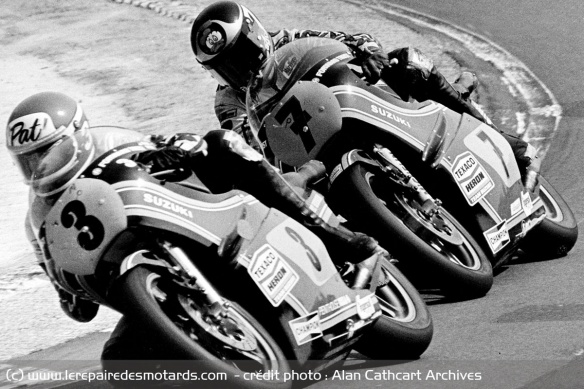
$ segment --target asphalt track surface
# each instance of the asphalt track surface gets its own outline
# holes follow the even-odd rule
[[[528,258],[508,265],[497,274],[493,288],[487,296],[476,300],[456,303],[440,301],[430,304],[435,327],[434,341],[419,361],[366,366],[357,360],[347,362],[342,368],[346,373],[342,379],[329,379],[310,386],[317,387],[475,388],[583,388],[584,314],[582,275],[584,271],[581,259],[584,254],[580,240],[568,256],[552,261],[539,261],[535,258]],[[434,5],[413,1],[399,1],[402,5],[433,15],[480,35],[503,47],[527,66],[554,95],[562,109],[561,119],[553,137],[547,140],[549,146],[544,165],[544,174],[559,189],[573,209],[579,222],[583,219],[584,204],[580,197],[584,184],[580,178],[583,169],[580,157],[583,144],[580,133],[583,120],[584,105],[580,96],[584,81],[581,71],[583,40],[579,32],[584,6],[576,1],[545,2],[538,0],[515,2],[511,5],[481,0],[471,2],[444,0]],[[93,370],[93,361],[71,361],[80,357],[75,351],[84,348],[97,350],[107,337],[103,332],[34,354],[37,359],[47,359],[39,367],[57,371],[64,369],[75,371]],[[378,372],[411,373],[413,378],[419,370],[421,379],[402,380],[392,379],[367,379],[369,368]],[[365,2],[363,6],[386,7],[383,2]],[[87,382],[67,384],[67,387],[88,387]],[[436,373],[446,373],[445,378],[435,380]],[[108,387],[103,383],[93,383],[90,387]],[[470,376],[480,375],[481,380],[464,379]]]

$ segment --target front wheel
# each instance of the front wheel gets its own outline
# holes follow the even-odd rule
[[[575,218],[570,208],[564,199],[546,179],[539,176],[540,188],[539,195],[543,202],[546,213],[546,217],[542,222],[529,232],[521,244],[521,248],[527,253],[548,258],[554,258],[565,256],[572,248],[575,244],[578,236],[578,226]]]
[[[221,381],[222,388],[226,386],[252,388],[290,388],[292,383],[282,381],[283,375],[291,371],[282,351],[270,335],[246,310],[234,302],[230,302],[218,316],[198,308],[196,300],[192,298],[188,289],[178,287],[174,281],[143,267],[136,267],[129,272],[120,288],[125,314],[148,327],[157,336],[156,343],[162,344],[170,350],[177,360],[197,360],[196,367],[205,372],[227,373],[227,381]],[[245,372],[268,373],[263,381],[244,380]],[[268,372],[279,372],[278,376]]]
[[[430,219],[423,216],[420,212],[416,202],[406,192],[393,190],[388,178],[379,169],[356,163],[352,165],[339,176],[331,188],[328,199],[333,209],[347,219],[356,229],[372,236],[400,260],[399,268],[412,280],[422,280],[438,285],[444,294],[458,299],[484,296],[491,288],[493,281],[492,267],[489,259],[467,230],[448,212],[442,208]]]
[[[364,335],[359,341],[356,347],[357,351],[371,358],[389,360],[417,359],[427,348],[432,340],[433,332],[433,325],[429,311],[424,301],[416,289],[396,267],[384,258],[382,264],[381,286],[377,288],[376,293],[383,314]]]

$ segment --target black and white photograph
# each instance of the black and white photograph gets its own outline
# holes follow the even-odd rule
[[[0,121],[3,125],[0,178],[4,201],[0,208],[0,388],[230,388],[571,389],[584,388],[584,247],[578,238],[584,214],[584,97],[584,4],[574,0],[543,1],[297,0],[3,0],[0,4]]]

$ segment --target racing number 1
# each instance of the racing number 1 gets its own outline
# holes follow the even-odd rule
[[[314,148],[316,144],[308,126],[308,122],[312,119],[311,115],[306,111],[302,109],[302,105],[296,96],[292,96],[287,100],[274,117],[281,125],[286,121],[285,126],[290,128],[294,134],[299,135],[306,151],[308,153]]]
[[[505,162],[505,160],[502,151],[496,146],[492,140],[484,131],[480,131],[477,135],[478,138],[485,143],[487,143],[491,145],[493,150],[495,153],[500,159],[506,175],[508,179],[510,178],[510,174]]]

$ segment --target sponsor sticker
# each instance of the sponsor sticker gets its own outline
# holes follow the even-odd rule
[[[508,244],[510,243],[510,239],[507,224],[507,220],[504,220],[488,230],[483,233],[493,253],[497,253],[499,251]]]
[[[374,295],[370,295],[363,298],[356,297],[356,302],[357,312],[360,318],[364,320],[370,318],[374,314],[376,310],[375,311],[374,301],[372,301],[372,296]]]
[[[351,300],[348,295],[344,295],[334,300],[319,307],[318,310],[319,316],[322,317],[328,315],[328,314],[333,312],[342,307],[348,305],[351,301]]]
[[[283,74],[289,79],[292,73],[299,61],[297,57],[295,56],[291,56],[287,58],[285,63],[282,69]]]
[[[494,183],[492,179],[478,160],[472,153],[468,151],[456,157],[451,171],[460,189],[471,207],[479,201],[494,188]]]
[[[330,178],[330,182],[331,184],[335,181],[338,176],[343,170],[342,164],[338,164],[333,170],[331,173]]]
[[[264,244],[254,255],[251,264],[248,268],[248,272],[264,294],[273,306],[279,306],[299,280],[299,276],[287,262],[279,256],[275,249],[268,244]]]
[[[298,345],[301,345],[314,340],[323,336],[323,332],[321,327],[320,320],[318,312],[314,311],[306,316],[302,317],[289,321],[289,324]]]
[[[347,53],[343,53],[327,62],[317,71],[316,76],[317,77],[322,77],[327,70],[332,66],[337,63],[345,59],[352,58],[352,56],[351,55]]]
[[[521,205],[526,215],[529,216],[533,211],[533,203],[530,197],[529,192],[521,192]]]
[[[514,215],[518,213],[522,210],[521,200],[518,198],[510,205],[511,215]]]

